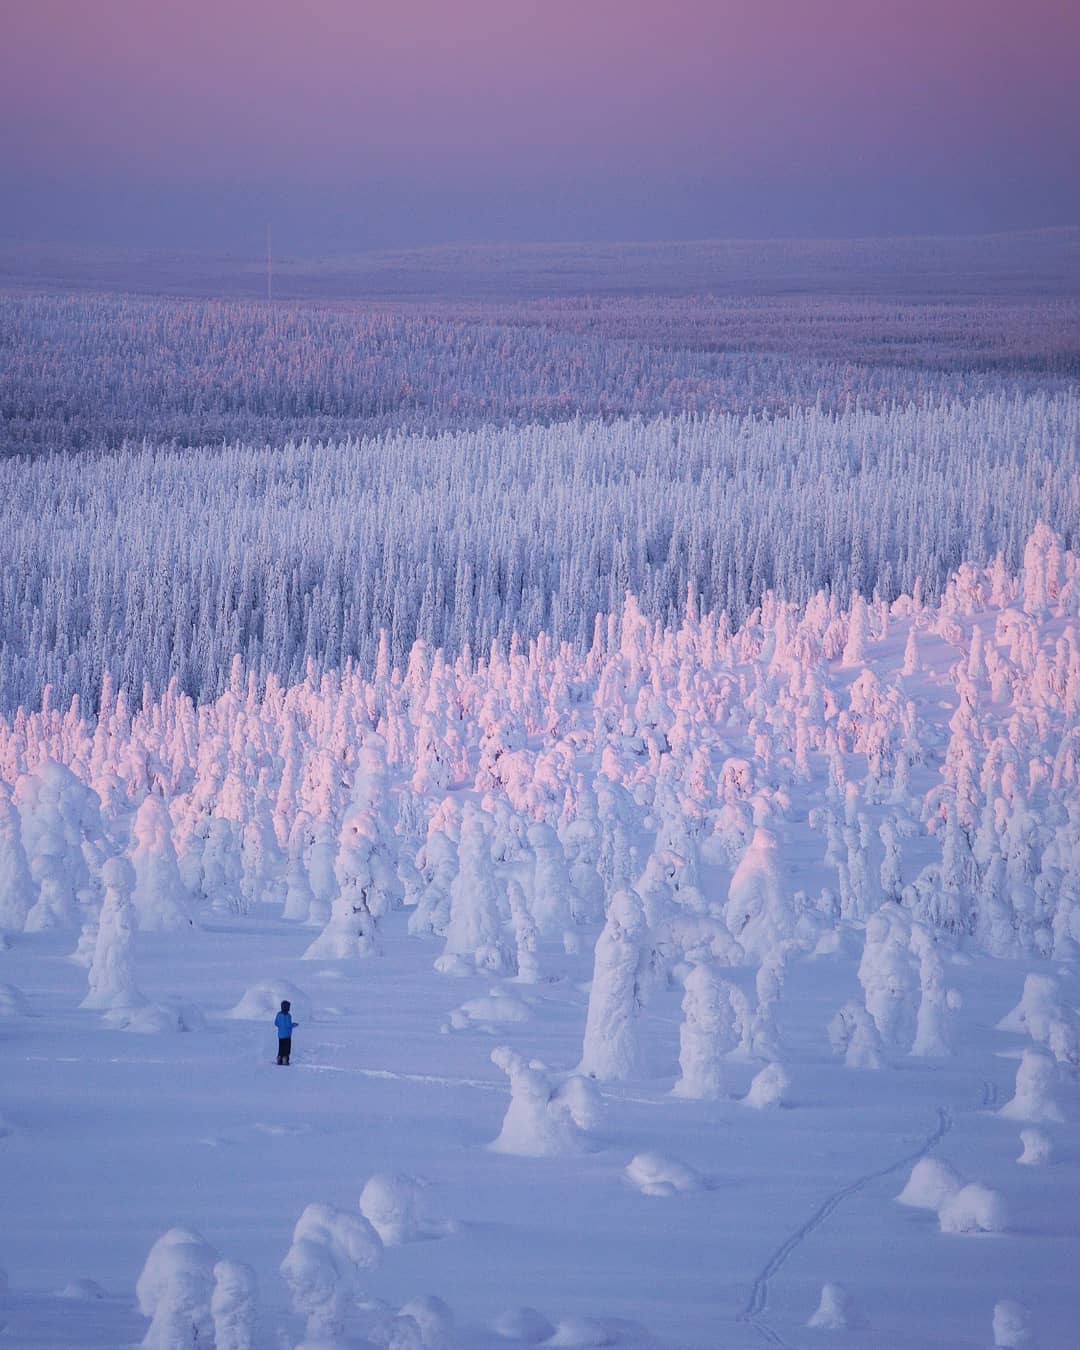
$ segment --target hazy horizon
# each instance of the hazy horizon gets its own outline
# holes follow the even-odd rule
[[[1037,0],[1022,12],[1000,0],[918,0],[899,14],[844,0],[816,10],[784,0],[685,0],[660,12],[642,4],[467,0],[452,10],[428,0],[362,7],[331,0],[316,12],[244,0],[174,11],[123,0],[90,11],[70,0],[44,0],[14,9],[0,61],[0,189],[5,199],[4,235],[20,242],[200,250],[256,250],[271,219],[280,252],[306,256],[465,242],[573,242],[974,234],[1076,224],[1080,213],[1080,91],[1070,69],[1080,36],[1080,11]]]

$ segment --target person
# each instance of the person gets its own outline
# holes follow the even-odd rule
[[[282,1000],[280,1010],[275,1019],[278,1036],[278,1056],[276,1061],[278,1065],[290,1065],[292,1031],[298,1024],[292,1018],[290,1013],[291,1003],[287,1000]]]

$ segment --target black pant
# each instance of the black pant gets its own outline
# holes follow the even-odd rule
[[[291,1051],[291,1037],[279,1038],[279,1048],[277,1062],[279,1064],[289,1064]]]

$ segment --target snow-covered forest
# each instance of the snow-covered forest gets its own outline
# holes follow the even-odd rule
[[[585,421],[421,435],[404,432],[369,440],[185,450],[140,444],[100,455],[0,460],[0,523],[7,561],[0,579],[0,708],[38,707],[47,685],[57,705],[76,695],[91,712],[105,674],[135,702],[162,693],[171,679],[199,701],[222,692],[234,653],[258,679],[296,683],[309,668],[372,671],[384,629],[393,661],[404,661],[417,637],[455,656],[540,635],[587,650],[596,615],[617,613],[630,589],[650,619],[676,625],[688,599],[739,624],[769,591],[801,604],[823,587],[844,604],[854,592],[891,601],[904,590],[933,600],[959,562],[1019,564],[1026,535],[1043,520],[1072,547],[1080,534],[1080,399],[1074,389],[830,413],[813,406],[776,419],[757,414]]]
[[[0,723],[0,882],[8,1156],[7,1228],[19,1235],[5,1309],[19,1344],[284,1345],[495,1346],[512,1344],[674,1346],[840,1345],[1067,1346],[1075,1331],[1077,1147],[1080,1053],[1080,559],[1043,523],[1026,540],[1020,567],[961,565],[932,604],[915,594],[842,604],[823,591],[800,607],[768,594],[737,627],[691,597],[674,624],[651,619],[630,595],[581,650],[543,634],[470,661],[417,642],[400,665],[384,639],[372,671],[321,670],[289,685],[234,663],[221,696],[195,703],[174,683],[138,708],[106,678],[96,718],[53,705]],[[78,1210],[102,1206],[102,1220],[63,1238],[41,1210],[41,1166]],[[271,1068],[264,1049],[279,998],[292,1000],[300,1050],[290,1070]],[[136,1199],[114,1165],[116,1093],[145,1092],[155,1100],[130,1100],[121,1126],[132,1173],[152,1182]],[[60,1085],[76,1094],[66,1119],[31,1105]],[[109,1257],[97,1245],[100,1222],[114,1235]]]
[[[455,251],[370,264],[378,304],[9,293],[0,297],[0,1035],[1,1342],[23,1350],[450,1350],[613,1345],[639,1350],[1075,1348],[1080,1237],[1080,329],[1068,231],[994,241]],[[295,1026],[290,1058],[275,1060],[275,1015],[287,1000]],[[705,295],[687,287],[721,273],[738,281]]]
[[[595,418],[722,412],[784,415],[792,408],[885,410],[894,404],[928,404],[1010,390],[1021,393],[1066,388],[1080,370],[1080,299],[1036,294],[905,303],[879,295],[744,297],[656,294],[525,299],[505,294],[489,300],[371,306],[242,303],[125,296],[0,295],[0,455],[114,449],[126,441],[185,446],[280,445],[289,440],[332,441],[406,430],[419,432]]]

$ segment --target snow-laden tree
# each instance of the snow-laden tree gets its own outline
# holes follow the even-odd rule
[[[673,1089],[674,1095],[697,1099],[712,1099],[726,1095],[724,1080],[724,1057],[740,1044],[737,1011],[730,997],[731,985],[719,978],[712,964],[703,963],[694,966],[684,978],[683,1019],[680,1030],[680,1076]]]
[[[191,925],[190,899],[182,880],[173,841],[171,820],[167,808],[160,798],[152,794],[144,798],[134,818],[129,856],[134,873],[134,884],[131,896],[138,918],[138,926],[143,931],[183,930]]]
[[[920,999],[916,1019],[916,1028],[911,1054],[920,1057],[942,1057],[952,1054],[949,1033],[949,1014],[959,1006],[959,993],[945,987],[945,972],[939,949],[932,933],[922,926],[915,923],[912,927],[910,943],[912,952],[919,964]]]
[[[102,843],[98,796],[59,761],[47,759],[35,771],[19,778],[15,785],[14,800],[19,812],[23,841],[38,897],[25,918],[26,931],[79,926],[83,916],[82,907],[93,902],[94,894],[86,853]]]
[[[21,836],[19,817],[7,785],[0,783],[0,929],[21,932],[36,899],[36,891]]]
[[[187,1350],[202,1343],[214,1345],[214,1328],[211,1307],[214,1285],[214,1269],[218,1261],[217,1253],[199,1234],[185,1228],[173,1228],[164,1233],[152,1246],[136,1285],[136,1295],[140,1312],[153,1320],[141,1343],[145,1350]]]
[[[589,1147],[588,1134],[599,1123],[600,1105],[595,1086],[589,1079],[574,1075],[558,1083],[540,1061],[528,1061],[505,1045],[492,1051],[491,1059],[509,1077],[511,1098],[499,1135],[490,1146],[494,1151],[527,1156],[548,1156],[580,1152]]]
[[[362,1273],[379,1265],[383,1255],[383,1245],[376,1231],[363,1215],[349,1213],[329,1204],[315,1203],[306,1207],[294,1227],[291,1245],[280,1267],[295,1311],[306,1318],[306,1336],[311,1341],[335,1341],[342,1331],[347,1310],[360,1291],[359,1279]]]
[[[872,915],[866,924],[864,947],[858,970],[858,977],[863,989],[866,1009],[872,1018],[882,1040],[887,1046],[909,1047],[914,1037],[916,1018],[917,971],[911,956],[911,920],[899,906],[890,903]]]
[[[511,973],[513,961],[504,923],[504,900],[491,856],[488,819],[483,811],[472,803],[467,801],[462,814],[458,871],[450,885],[450,906],[444,951],[439,963],[439,969],[453,969],[456,963],[466,962],[477,969],[495,973]]]
[[[213,1267],[214,1284],[210,1306],[214,1329],[214,1350],[256,1350],[257,1324],[257,1284],[254,1271],[245,1263],[232,1260],[220,1260]]]
[[[639,1021],[647,987],[648,929],[640,898],[633,890],[623,890],[614,895],[609,905],[605,926],[596,942],[593,971],[579,1072],[604,1081],[625,1079],[633,1076],[639,1066]]]
[[[385,749],[380,739],[373,736],[362,747],[353,797],[342,821],[339,851],[334,867],[339,890],[327,925],[304,954],[305,959],[337,959],[374,954],[380,952],[379,921],[391,910],[400,906],[404,894],[396,870],[396,849],[386,813],[386,787]]]
[[[102,869],[104,896],[88,978],[88,992],[81,1006],[96,1009],[110,1009],[136,1007],[146,1001],[136,984],[132,949],[137,925],[135,909],[131,899],[135,884],[135,873],[130,863],[124,857],[115,857],[108,860]]]
[[[795,935],[797,918],[784,878],[777,838],[771,830],[758,826],[729,883],[724,915],[728,929],[750,957],[761,958]]]

